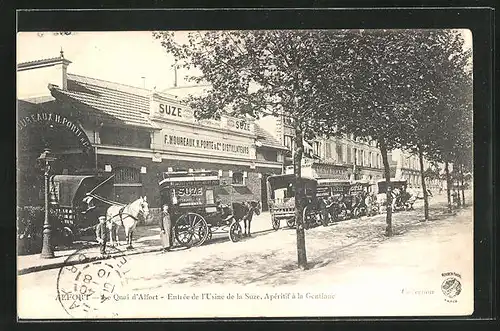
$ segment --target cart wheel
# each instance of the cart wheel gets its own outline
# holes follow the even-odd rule
[[[200,215],[195,213],[188,213],[180,216],[177,220],[174,227],[174,234],[177,241],[183,246],[188,248],[202,245],[206,241],[208,237],[209,232],[209,228],[207,223],[204,218]]]
[[[230,226],[229,233],[229,237],[232,242],[238,242],[242,237],[242,229],[240,223],[237,221],[233,221],[233,222]]]
[[[280,227],[280,220],[278,219],[273,215],[272,218],[272,226],[275,231],[277,231]]]
[[[356,207],[353,211],[353,217],[355,218],[359,218],[361,213],[361,212],[360,208],[358,208]]]
[[[287,224],[288,227],[293,228],[295,225],[295,218],[291,218],[286,220]]]

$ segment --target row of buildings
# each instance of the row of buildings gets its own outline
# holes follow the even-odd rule
[[[131,201],[141,195],[147,195],[151,209],[160,207],[158,185],[159,173],[171,171],[217,170],[222,183],[217,194],[225,202],[248,200],[259,200],[267,208],[266,180],[268,176],[286,172],[294,149],[292,127],[283,118],[275,117],[258,120],[225,116],[218,120],[196,120],[192,109],[181,102],[188,89],[179,87],[159,92],[69,73],[70,62],[61,51],[58,57],[21,63],[17,67],[18,115],[18,151],[17,155],[19,204],[37,204],[42,197],[43,185],[36,160],[45,147],[50,147],[57,159],[53,165],[54,172],[60,174],[83,174],[114,175],[114,193],[111,199],[121,202]],[[307,150],[304,166],[304,175],[344,179],[365,179],[375,181],[384,178],[382,160],[375,142],[364,142],[351,136],[340,139],[328,139],[306,142]],[[393,170],[391,176],[408,179],[410,185],[418,187],[420,182],[418,175],[418,159],[401,152],[393,151],[390,156]]]

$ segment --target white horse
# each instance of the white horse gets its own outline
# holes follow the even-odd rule
[[[110,245],[113,246],[115,238],[117,243],[119,246],[118,229],[120,225],[124,227],[127,244],[127,249],[132,249],[132,237],[138,221],[138,217],[142,212],[142,216],[145,220],[149,214],[148,202],[147,204],[146,195],[125,206],[113,205],[107,209],[106,216],[107,225],[110,235]]]

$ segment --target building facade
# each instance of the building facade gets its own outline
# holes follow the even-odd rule
[[[375,182],[380,179],[384,178],[382,158],[375,141],[365,141],[352,135],[346,135],[340,138],[319,138],[309,142],[304,141],[304,150],[303,167],[304,171],[316,177],[355,180],[361,179]],[[293,162],[292,155],[295,148],[294,137],[293,123],[285,117],[274,117],[268,116],[261,120],[263,126],[265,125],[269,132],[273,132],[275,138],[288,148],[290,152],[285,158],[285,163],[286,171],[290,172],[291,166]]]
[[[45,147],[50,147],[57,159],[53,167],[56,174],[95,174],[105,176],[114,175],[114,191],[111,199],[125,204],[145,194],[152,209],[160,208],[159,177],[162,172],[177,171],[212,170],[217,171],[222,183],[218,195],[224,203],[253,200],[267,201],[265,180],[269,175],[282,173],[283,157],[286,148],[252,120],[246,118],[224,117],[219,120],[196,120],[192,110],[172,95],[68,73],[70,62],[61,53],[60,57],[18,64],[18,167],[20,204],[34,204],[43,188],[40,182],[40,173],[36,171],[36,159]]]

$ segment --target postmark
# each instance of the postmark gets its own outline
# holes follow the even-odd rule
[[[67,314],[74,318],[107,318],[118,317],[118,313],[113,298],[122,294],[125,290],[127,282],[127,274],[129,271],[127,257],[123,255],[123,252],[114,247],[109,247],[110,258],[104,259],[99,259],[99,252],[94,248],[85,248],[77,251],[66,259],[65,264],[59,271],[57,279],[57,299]]]

